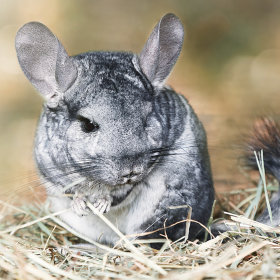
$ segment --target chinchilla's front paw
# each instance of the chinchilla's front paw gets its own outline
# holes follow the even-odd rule
[[[93,196],[89,198],[89,200],[96,209],[101,213],[106,213],[110,210],[112,202],[112,198],[108,195],[103,195],[105,196]]]
[[[79,193],[75,193],[75,194],[71,203],[71,207],[72,211],[78,215],[79,216],[86,216],[90,214],[90,211],[88,207],[87,209],[86,201],[87,201],[85,196],[84,195]]]

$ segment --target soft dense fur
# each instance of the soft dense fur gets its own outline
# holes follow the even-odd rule
[[[258,168],[255,156],[254,151],[258,152],[263,150],[264,165],[266,173],[273,175],[280,183],[280,127],[276,120],[271,117],[265,117],[257,120],[254,125],[250,135],[249,136],[246,144],[246,151],[245,155],[246,165],[258,171]],[[280,225],[280,188],[279,191],[273,194],[270,204],[272,212],[273,221],[271,222],[267,208],[257,220],[263,223],[271,225],[276,226]]]
[[[133,234],[156,230],[187,218],[190,206],[192,210],[191,218],[205,225],[209,219],[214,197],[206,137],[203,127],[196,115],[184,97],[164,85],[164,81],[170,73],[179,55],[182,46],[184,33],[182,25],[177,17],[169,13],[162,18],[154,29],[140,55],[124,52],[88,52],[72,57],[68,56],[63,46],[47,27],[40,23],[33,22],[25,25],[17,32],[16,47],[19,62],[26,76],[46,100],[37,130],[35,145],[35,157],[40,175],[48,193],[54,211],[72,207],[71,211],[61,215],[62,219],[76,230],[93,239],[113,245],[118,239],[115,233],[87,209],[85,202],[90,201],[96,207],[125,234]],[[185,223],[180,223],[166,231],[170,239],[175,240],[185,235],[186,227]],[[189,232],[189,239],[195,239],[203,228],[196,223],[192,223]],[[161,231],[145,237],[159,237]],[[175,209],[171,206],[182,206]]]

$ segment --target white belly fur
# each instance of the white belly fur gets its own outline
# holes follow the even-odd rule
[[[122,203],[112,208],[108,213],[104,214],[123,234],[128,235],[138,233],[140,233],[140,228],[143,223],[154,216],[155,208],[163,195],[166,189],[164,177],[158,172],[153,172],[147,182],[147,184],[141,183],[134,187],[133,191],[130,194]],[[92,215],[80,217],[70,210],[59,216],[61,219],[71,227],[85,236],[91,239],[104,243],[115,244],[119,239],[116,233],[111,230],[99,217]],[[53,212],[71,208],[71,199],[66,197],[55,197],[51,196],[50,199]]]

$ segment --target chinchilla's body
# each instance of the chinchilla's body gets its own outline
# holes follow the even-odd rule
[[[193,222],[189,230],[189,239],[195,239],[202,229],[209,219],[214,197],[206,137],[203,127],[196,115],[184,97],[163,84],[179,55],[183,40],[183,28],[177,17],[168,13],[160,21],[153,31],[140,55],[123,52],[91,52],[69,57],[56,37],[43,24],[31,22],[25,25],[17,32],[16,45],[19,62],[26,76],[43,95],[46,100],[37,131],[35,145],[35,157],[40,174],[52,204],[53,211],[72,209],[61,215],[61,219],[77,231],[89,238],[113,245],[118,239],[117,235],[96,216],[88,211],[85,202],[90,202],[126,235],[150,232],[186,220],[190,210]],[[181,222],[167,229],[167,236],[174,241],[186,234],[186,222]],[[159,237],[163,231],[158,231],[145,237]]]

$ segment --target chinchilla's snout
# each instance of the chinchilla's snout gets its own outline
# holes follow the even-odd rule
[[[143,176],[143,168],[142,168],[139,166],[133,166],[132,168],[128,168],[124,169],[119,173],[118,180],[118,184],[128,184],[135,183],[141,181],[141,180]]]
[[[144,157],[140,158],[134,156],[123,158],[120,159],[110,160],[106,162],[105,172],[100,173],[100,180],[107,184],[112,186],[128,184],[134,184],[143,180],[144,177],[148,175],[151,169],[148,164],[148,160]]]

